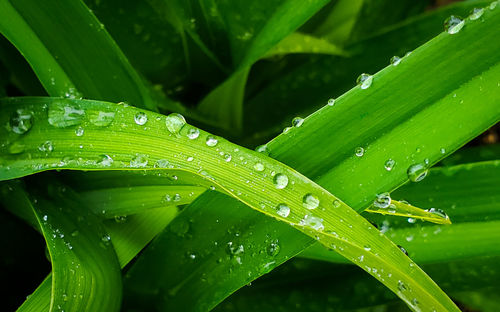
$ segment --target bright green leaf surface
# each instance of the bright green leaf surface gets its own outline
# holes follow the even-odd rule
[[[367,206],[368,199],[373,200],[376,193],[393,189],[401,183],[398,179],[407,179],[406,171],[413,161],[423,161],[427,157],[432,164],[442,157],[441,148],[445,148],[445,155],[457,148],[467,140],[484,130],[499,118],[495,100],[498,95],[497,82],[491,75],[485,80],[493,86],[481,88],[463,85],[461,79],[468,82],[471,78],[469,68],[477,69],[476,63],[481,65],[485,71],[489,71],[488,61],[492,63],[498,62],[494,52],[497,42],[487,38],[495,35],[490,31],[496,22],[485,18],[484,22],[478,23],[469,22],[460,34],[454,35],[443,34],[416,51],[396,67],[389,67],[380,74],[386,76],[376,85],[376,79],[370,89],[365,90],[355,89],[347,95],[353,102],[343,107],[340,98],[333,107],[327,107],[309,119],[299,128],[292,130],[270,144],[271,155],[298,168],[304,173],[310,176],[318,175],[331,165],[341,175],[351,174],[351,168],[360,174],[358,178],[348,180],[355,184],[345,185],[337,182],[336,176],[332,173],[320,177],[320,181],[346,194],[350,204],[356,207]],[[425,102],[425,97],[438,98],[443,89],[436,89],[432,79],[439,80],[440,84],[453,90],[457,88],[468,95],[467,107],[458,105],[454,101],[460,102],[461,98],[450,93],[444,102],[448,106],[445,110],[439,102]],[[390,128],[398,125],[420,112],[419,124],[413,120],[410,124],[416,136],[411,143],[416,146],[409,147],[401,140],[407,136],[400,131],[389,132]],[[378,157],[369,157],[372,150],[368,149],[363,157],[354,156],[355,148],[361,146],[367,147],[367,138],[372,136],[383,138],[384,144],[380,148]],[[409,150],[410,155],[418,151],[421,159],[404,159],[393,168],[392,172],[385,170],[384,165],[394,152]],[[445,79],[432,71],[436,70],[433,62],[437,62],[448,68],[462,68]],[[444,119],[451,122],[448,113],[459,113],[463,119],[458,126],[442,123]],[[207,207],[206,209],[219,209],[221,214],[230,211],[238,211],[239,207],[231,207],[232,203],[228,202],[224,207]],[[379,189],[360,188],[358,184],[366,181],[372,181],[372,186]],[[484,110],[481,117],[472,118],[468,110],[477,112],[477,108]],[[462,66],[463,54],[458,55],[457,51],[470,57],[471,64]],[[418,69],[420,62],[428,62],[424,72]],[[242,286],[249,279],[235,275],[235,279],[240,278]],[[477,106],[477,100],[480,94],[485,105]],[[259,228],[259,217],[254,217],[255,229]],[[400,98],[408,98],[410,104],[400,102]],[[189,250],[178,250],[179,257]],[[427,135],[429,126],[434,129],[431,135]],[[393,100],[381,99],[382,93]],[[425,87],[434,91],[423,91],[418,89]],[[461,139],[456,139],[459,133],[465,136]],[[471,37],[478,45],[470,44]],[[484,97],[479,92],[487,92],[488,96]],[[202,283],[190,287],[203,287]],[[231,224],[237,229],[240,223]],[[416,79],[427,82],[415,83]],[[481,81],[481,77],[477,77],[476,83]],[[456,107],[464,110],[456,112]],[[444,72],[442,67],[438,73]]]
[[[419,299],[420,307],[455,310],[455,306],[426,275],[415,266],[402,252],[361,217],[332,195],[295,171],[258,153],[237,147],[220,138],[213,144],[210,135],[189,125],[174,115],[165,117],[148,112],[147,122],[137,121],[142,115],[140,110],[102,102],[79,100],[40,98],[4,99],[2,121],[10,125],[3,133],[2,161],[4,165],[0,170],[0,177],[4,180],[50,169],[133,169],[178,168],[206,178],[224,191],[255,209],[288,223],[310,236],[319,238],[322,243],[351,259],[386,285],[411,306],[413,297]],[[372,271],[375,265],[379,271],[387,272],[385,277]],[[78,130],[76,126],[84,128],[84,134],[77,138]]]

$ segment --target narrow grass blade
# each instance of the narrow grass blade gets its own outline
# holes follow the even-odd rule
[[[152,113],[145,113],[133,108],[103,102],[80,100],[41,98],[25,98],[21,99],[8,99],[1,101],[3,114],[0,121],[11,125],[0,133],[5,147],[1,151],[3,165],[0,171],[0,178],[5,180],[51,169],[107,170],[111,169],[152,170],[171,167],[187,171],[211,181],[215,186],[256,210],[288,223],[311,237],[319,237],[320,242],[349,258],[382,282],[415,309],[428,308],[456,310],[455,306],[440,289],[393,244],[361,217],[342,202],[316,184],[292,169],[259,153],[247,150],[188,125],[177,115],[163,116]],[[82,127],[85,135],[76,136],[75,127]],[[415,307],[412,298],[417,298],[421,306]],[[373,271],[374,266],[380,272],[386,272],[384,276]]]
[[[50,300],[50,311],[62,310],[73,311],[104,309],[108,311],[119,311],[121,300],[121,279],[118,261],[109,241],[105,232],[97,218],[80,207],[74,195],[59,188],[47,190],[36,197],[36,204],[32,207],[42,233],[46,240],[53,268],[52,279],[52,288]],[[2,199],[7,205],[11,205],[12,198],[27,196],[19,184],[11,183],[3,188]],[[41,291],[40,295],[44,295],[47,291]],[[41,300],[39,304],[47,301]],[[58,208],[64,206],[64,210]]]
[[[155,105],[150,98],[149,92],[126,58],[98,20],[82,1],[76,1],[64,2],[52,0],[42,2],[30,0],[2,1],[0,5],[0,32],[16,46],[30,64],[49,95],[77,98],[82,97],[114,101],[126,101],[134,105],[151,109],[155,109]]]

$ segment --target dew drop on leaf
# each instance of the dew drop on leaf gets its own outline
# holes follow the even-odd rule
[[[330,98],[327,103],[327,105],[332,106],[334,106],[335,103],[335,99],[334,98]]]
[[[209,135],[208,137],[207,135],[206,141],[206,145],[210,147],[213,147],[217,145],[218,143],[218,139],[215,137],[211,135]]]
[[[62,128],[76,125],[80,124],[83,120],[85,116],[85,111],[75,104],[68,100],[62,99],[52,101],[49,105],[48,114],[48,122],[53,126]]]
[[[483,14],[484,12],[484,8],[475,8],[470,12],[469,19],[472,20],[476,20],[480,18]]]
[[[395,66],[399,65],[402,59],[401,58],[397,56],[393,56],[390,60],[391,65]]]
[[[165,120],[166,125],[167,129],[170,133],[175,134],[179,133],[179,132],[186,123],[185,118],[180,114],[176,113],[172,113],[167,116]]]
[[[463,27],[465,23],[464,19],[458,16],[452,15],[446,19],[444,23],[445,32],[446,31],[450,34],[455,34],[459,32]]]
[[[199,129],[198,129],[194,127],[190,127],[187,132],[187,137],[192,140],[196,139],[198,138],[200,133]]]
[[[76,136],[80,137],[83,136],[84,132],[84,128],[80,126],[76,128],[75,131]]]
[[[257,171],[260,172],[264,170],[265,168],[263,164],[259,162],[258,163],[254,163],[256,164],[252,167]]]
[[[287,204],[281,203],[276,206],[276,208],[277,214],[285,218],[289,216],[290,212],[290,209]]]
[[[147,117],[146,113],[142,112],[135,113],[134,120],[137,125],[144,125],[148,121],[148,117]]]
[[[374,200],[373,205],[377,208],[384,209],[388,208],[391,204],[391,199],[390,194],[386,192],[387,193],[383,193],[376,195],[376,199]]]
[[[407,256],[408,256],[408,254],[407,250],[400,245],[397,245],[397,247],[399,247],[402,252]]]
[[[423,180],[426,176],[428,172],[427,166],[424,164],[422,164],[418,163],[420,164],[415,164],[410,166],[407,171],[407,174],[410,181],[415,182],[419,182]]]
[[[304,120],[304,119],[300,117],[297,117],[293,118],[292,122],[292,126],[295,127],[299,127],[303,124]]]
[[[255,150],[257,152],[262,153],[266,155],[270,154],[269,153],[268,149],[267,144],[262,144],[264,145],[257,146]]]
[[[355,150],[355,155],[358,157],[362,157],[364,154],[364,148],[362,147],[357,147]]]
[[[89,121],[94,125],[100,127],[105,127],[110,125],[113,121],[115,117],[115,112],[93,111],[89,113]]]
[[[444,219],[449,219],[448,215],[441,209],[434,208],[430,208],[429,210],[428,208],[428,212],[437,216]]]
[[[14,133],[21,134],[27,133],[31,128],[33,123],[33,114],[29,110],[23,109],[17,109],[11,117],[10,120],[10,128]]]
[[[54,149],[53,145],[51,141],[47,140],[38,147],[38,150],[42,152],[47,153],[47,154],[53,151]]]
[[[281,246],[280,248],[279,242],[280,241],[276,240],[272,242],[271,242],[269,246],[266,249],[268,255],[274,257],[278,255],[280,251]]]
[[[318,207],[320,202],[318,198],[314,195],[310,193],[307,194],[303,196],[303,206],[306,208],[311,210],[316,208]]]
[[[103,154],[105,155],[101,155],[101,158],[98,164],[102,166],[103,166],[107,167],[112,165],[114,161],[109,155]]]
[[[357,83],[357,85],[359,85],[361,89],[366,89],[370,87],[372,83],[373,79],[373,76],[365,73],[364,73],[359,76],[358,77],[356,81]]]
[[[274,183],[276,188],[279,189],[283,189],[287,186],[289,181],[288,177],[284,174],[279,173],[275,175],[273,179],[273,183]]]
[[[140,154],[135,155],[130,162],[130,166],[134,168],[137,168],[146,167],[148,163],[148,158],[146,155]]]
[[[389,159],[385,162],[384,167],[387,171],[390,171],[394,168],[395,162],[393,159]]]
[[[303,219],[299,222],[299,225],[306,226],[312,228],[313,230],[320,231],[324,230],[323,219],[310,215],[305,215]]]

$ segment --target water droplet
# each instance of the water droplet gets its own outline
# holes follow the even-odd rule
[[[156,161],[154,167],[157,168],[167,168],[169,165],[169,161],[165,159],[160,159]]]
[[[84,132],[84,128],[80,126],[76,128],[75,131],[76,136],[80,137],[83,136]]]
[[[111,237],[107,234],[106,234],[101,237],[101,241],[107,245],[108,245],[111,240]]]
[[[146,113],[142,112],[135,113],[134,120],[137,125],[144,125],[148,121],[148,117],[147,117]]]
[[[441,209],[434,208],[430,208],[429,210],[428,208],[428,212],[435,215],[445,219],[449,219],[448,215]]]
[[[53,145],[51,141],[45,141],[45,142],[41,144],[38,148],[38,150],[47,154],[53,151],[54,149]]]
[[[115,112],[101,111],[90,111],[89,114],[89,121],[94,125],[100,127],[105,127],[110,125],[113,121],[115,117]]]
[[[299,225],[306,226],[307,226],[317,231],[321,231],[324,230],[323,219],[313,216],[309,215],[305,215],[303,219],[299,222]]]
[[[229,154],[227,153],[223,155],[224,159],[226,162],[230,162],[232,158],[233,157]]]
[[[206,144],[207,146],[212,147],[216,146],[218,143],[218,139],[215,137],[210,135],[208,136],[207,136],[206,140]]]
[[[125,223],[127,220],[127,216],[123,215],[121,216],[115,216],[114,219],[116,223]]]
[[[484,13],[484,9],[482,8],[475,8],[470,12],[469,19],[472,20],[476,20],[480,18],[483,14]]]
[[[33,123],[33,113],[25,109],[17,109],[11,117],[9,122],[10,128],[14,133],[21,134],[27,133],[31,128]]]
[[[187,137],[192,140],[198,138],[200,133],[199,129],[198,129],[194,127],[190,127],[187,132]]]
[[[303,206],[306,208],[311,210],[316,208],[318,207],[320,202],[318,198],[314,195],[310,193],[307,193],[303,198]]]
[[[368,245],[365,245],[364,248],[366,251],[370,251],[371,249],[372,248]]]
[[[288,177],[284,174],[279,173],[274,176],[273,181],[277,189],[281,189],[285,188],[288,184]]]
[[[274,257],[278,255],[280,251],[280,247],[279,242],[280,241],[276,240],[272,242],[271,242],[269,246],[266,249],[268,255]]]
[[[447,151],[443,148],[441,148],[440,151],[441,154],[445,154],[446,152]]]
[[[391,198],[389,193],[385,192],[386,193],[383,193],[376,195],[376,198],[373,203],[374,206],[381,209],[385,209],[389,207],[391,203]]]
[[[166,125],[167,129],[170,133],[175,134],[179,133],[179,132],[186,123],[185,118],[180,114],[176,113],[172,113],[167,116],[165,120]]]
[[[373,79],[373,76],[365,73],[363,73],[356,79],[357,85],[359,85],[361,89],[366,89],[370,87],[372,83]]]
[[[394,168],[395,162],[393,159],[389,159],[385,162],[384,167],[387,171],[390,171]]]
[[[407,221],[408,223],[412,224],[416,223],[416,219],[414,218],[408,218]]]
[[[408,254],[407,250],[400,245],[397,245],[397,248],[398,246],[400,250],[407,256],[408,256]]]
[[[407,287],[400,279],[398,282],[398,289],[403,292],[404,291],[408,290],[407,289]]]
[[[295,117],[292,121],[292,126],[295,127],[299,127],[303,124],[304,120],[303,118],[299,117]]]
[[[137,154],[135,157],[134,156],[130,162],[130,166],[136,168],[146,167],[148,163],[148,157],[145,155],[141,154]]]
[[[445,32],[446,31],[450,34],[455,34],[459,32],[463,27],[465,23],[465,22],[461,17],[453,15],[452,15],[446,19],[444,23]]]
[[[327,105],[332,106],[334,106],[335,103],[335,99],[334,98],[330,98],[327,103]]]
[[[497,1],[492,1],[494,2],[490,3],[489,8],[490,10],[494,10],[495,9],[497,5]]]
[[[234,256],[239,255],[244,253],[244,246],[240,244],[241,245],[237,245],[232,242],[228,242],[226,250],[226,252],[232,256]]]
[[[333,207],[335,208],[339,208],[341,206],[341,202],[338,200],[334,200],[333,203]]]
[[[402,59],[403,58],[401,58],[397,56],[393,56],[390,60],[391,65],[395,66],[399,65]]]
[[[426,176],[428,172],[426,165],[422,164],[414,164],[409,167],[407,171],[408,178],[413,182],[418,182],[423,180]]]
[[[269,153],[268,149],[267,144],[262,144],[264,145],[257,146],[255,150],[260,153],[264,153],[264,154],[268,155]]]
[[[48,216],[47,215],[43,215],[42,220],[46,222],[48,221]]]
[[[186,159],[189,163],[190,162],[194,160],[194,157],[190,156]]]
[[[358,157],[362,157],[364,154],[364,148],[362,147],[357,147],[355,150],[355,155]]]
[[[290,209],[287,204],[281,203],[279,204],[278,204],[276,208],[277,214],[281,216],[282,217],[287,218],[290,213]]]
[[[289,132],[292,127],[285,127],[283,130],[283,134],[285,134]]]
[[[260,171],[258,172],[264,171],[265,168],[263,164],[259,162],[257,163],[252,167],[257,171]]]
[[[114,161],[109,155],[103,154],[102,156],[101,154],[101,159],[98,163],[99,165],[107,167],[112,165]]]

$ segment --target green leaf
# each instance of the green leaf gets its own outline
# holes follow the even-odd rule
[[[500,174],[500,161],[491,161],[488,162],[468,164],[451,167],[443,167],[430,170],[428,178],[418,183],[407,184],[393,193],[394,197],[408,200],[422,207],[435,207],[443,210],[454,220],[454,224],[450,226],[440,226],[416,222],[412,223],[392,218],[385,218],[378,221],[387,236],[397,244],[403,246],[408,252],[410,257],[419,264],[426,263],[444,262],[449,260],[487,256],[500,256],[500,250],[495,242],[500,239],[498,228],[500,224],[500,215],[498,175]],[[318,245],[315,245],[302,253],[304,257],[329,261],[348,263],[346,259],[337,254],[333,253]]]
[[[471,9],[489,4],[490,1],[464,1],[423,14],[378,32],[372,37],[362,41],[353,43],[345,48],[350,57],[339,57],[323,55],[316,55],[310,56],[303,60],[289,57],[280,62],[256,64],[247,89],[255,89],[255,85],[259,86],[246,101],[244,127],[247,134],[257,138],[246,144],[262,144],[263,140],[268,140],[281,132],[283,126],[288,125],[290,119],[296,116],[306,116],[327,104],[328,99],[336,98],[354,86],[356,78],[362,73],[374,73],[389,64],[389,59],[395,55],[401,57],[431,39],[442,31],[443,21],[450,15],[466,16]],[[442,50],[436,53],[442,54]]]
[[[121,303],[121,277],[117,259],[108,237],[97,218],[79,205],[77,197],[69,191],[61,188],[48,188],[35,197],[37,202],[32,208],[46,242],[52,264],[52,290],[50,300],[50,311],[60,310],[73,311],[103,309],[107,311],[118,311]],[[4,203],[11,205],[20,203],[31,206],[30,200],[18,183],[3,184],[2,197]],[[45,290],[42,295],[47,295]]]
[[[54,0],[41,2],[30,0],[4,1],[0,4],[0,32],[16,46],[30,64],[46,90],[52,96],[83,97],[115,101],[126,101],[140,107],[155,108],[148,91],[138,75],[113,40],[105,30],[104,27],[81,1],[63,2]]]
[[[279,55],[301,53],[327,54],[336,55],[346,55],[346,52],[338,47],[323,39],[317,38],[313,36],[299,32],[295,32],[286,37],[270,50],[266,54],[264,57],[267,58]]]
[[[392,190],[408,179],[407,170],[410,165],[429,159],[429,166],[486,129],[498,120],[498,85],[489,67],[499,63],[494,53],[498,48],[493,29],[498,19],[498,11],[485,12],[484,21],[468,22],[461,32],[454,35],[442,34],[419,49],[396,66],[390,66],[380,73],[381,79],[377,83],[377,75],[370,89],[362,90],[357,87],[338,100],[333,107],[326,107],[305,121],[301,127],[293,129],[267,145],[271,156],[292,166],[332,190],[334,194],[340,193],[351,206],[362,208],[367,207],[376,194]],[[241,208],[228,201],[228,205],[208,205],[205,209],[228,215],[240,213]],[[408,153],[399,160],[390,172],[384,168],[386,162],[394,153]],[[244,220],[254,225],[253,231],[257,232],[265,218],[257,216],[251,220]],[[245,285],[250,279],[244,274],[232,277],[240,281],[239,286]],[[348,183],[341,183],[334,172],[345,178],[352,172],[357,176],[349,178]],[[355,149],[363,145],[366,150],[363,157],[355,157]],[[252,265],[248,267],[254,278],[261,275],[250,269],[260,260],[256,256]],[[483,86],[482,91],[472,85],[482,80],[490,86]],[[241,220],[225,226],[237,228],[244,226]],[[193,249],[179,249],[176,254],[182,255]],[[293,242],[281,240],[282,249]],[[230,295],[230,290],[224,294],[214,293],[215,297]],[[482,71],[487,72],[489,76],[477,76]],[[378,145],[376,149],[368,148],[373,143]],[[188,302],[179,299],[179,306]],[[265,264],[268,259],[262,258],[261,265]],[[211,243],[207,243],[201,250],[208,248]],[[450,76],[442,76],[450,69]],[[202,226],[201,222],[194,218],[196,224]],[[432,135],[428,135],[428,129],[433,129]],[[445,154],[441,154],[441,148],[445,148]],[[498,64],[493,69],[498,72]],[[467,98],[462,98],[462,94],[467,94]],[[203,288],[201,280],[198,287]],[[408,99],[402,104],[401,99]],[[464,103],[457,105],[462,99]]]
[[[206,97],[201,102],[198,108],[199,112],[220,127],[230,130],[234,129],[239,132],[242,128],[243,97],[248,73],[252,65],[265,55],[284,38],[294,31],[329,1],[323,0],[316,0],[304,2],[290,1],[273,1],[253,1],[250,6],[246,3],[224,2],[218,4],[212,3],[210,9],[219,14],[224,21],[231,50],[235,72]]]
[[[0,132],[4,149],[0,150],[4,167],[0,167],[0,179],[9,179],[51,169],[107,170],[111,169],[152,170],[175,168],[187,171],[211,181],[219,189],[255,209],[291,225],[309,236],[318,237],[320,242],[346,256],[381,281],[410,305],[414,306],[411,300],[416,297],[421,303],[420,307],[455,310],[455,306],[438,287],[393,244],[383,236],[366,221],[338,199],[296,171],[258,153],[238,147],[220,138],[216,139],[205,132],[186,124],[183,118],[173,114],[166,117],[153,113],[145,113],[133,108],[98,101],[41,98],[26,98],[22,99],[7,99],[0,102],[3,113],[0,122],[11,124]],[[373,266],[388,273],[385,277],[374,273]],[[79,136],[75,135],[75,126],[82,127],[84,134]]]

